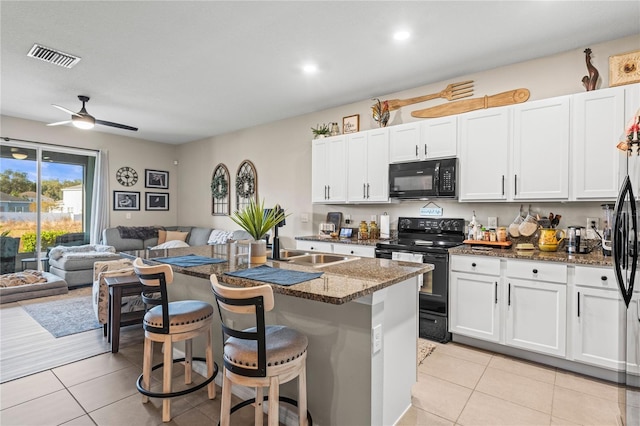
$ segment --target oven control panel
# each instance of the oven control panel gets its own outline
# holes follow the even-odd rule
[[[448,231],[446,232],[464,233],[465,221],[464,219],[454,219],[440,218],[436,219],[430,218],[414,218],[400,217],[398,223],[398,232],[437,232]]]

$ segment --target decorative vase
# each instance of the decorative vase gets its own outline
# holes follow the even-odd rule
[[[262,264],[266,263],[267,259],[267,252],[266,241],[262,240],[257,240],[259,241],[254,241],[250,242],[249,247],[249,258],[250,264]]]

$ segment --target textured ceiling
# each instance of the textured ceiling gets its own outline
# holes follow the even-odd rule
[[[0,112],[4,115],[46,122],[64,121],[70,117],[50,104],[58,104],[77,112],[81,105],[76,96],[82,94],[92,97],[86,108],[95,118],[140,127],[137,133],[100,126],[93,129],[156,141],[178,144],[436,82],[459,76],[640,33],[640,1],[464,1],[374,1],[316,1],[312,2],[282,1],[229,2],[211,1],[0,1],[1,49]],[[26,57],[34,42],[82,57],[81,62],[69,70]],[[393,31],[407,28],[413,37],[401,44],[391,38]],[[300,67],[310,61],[318,63],[319,73],[305,76]]]

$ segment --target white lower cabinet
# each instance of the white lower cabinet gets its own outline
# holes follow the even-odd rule
[[[375,246],[371,246],[355,244],[322,242],[303,240],[296,240],[296,249],[300,250],[339,254],[371,258],[375,258]]]
[[[296,241],[296,249],[300,250],[311,251],[315,251],[329,253],[333,253],[333,247],[332,243],[326,242],[308,241],[304,240]]]
[[[627,343],[627,371],[632,374],[640,377],[640,341],[638,341],[640,334],[640,291],[636,291],[633,295],[631,302],[627,311],[627,335],[632,336]]]
[[[449,292],[450,296],[449,313],[449,331],[467,336],[495,342],[500,342],[500,299],[500,259],[466,256],[452,256],[451,261],[450,285]]]
[[[509,279],[507,285],[507,307],[505,343],[511,346],[557,356],[564,356],[566,352],[566,284],[559,284],[540,281],[531,281],[519,279]]]
[[[571,289],[569,304],[570,310],[570,322],[572,341],[572,359],[586,363],[615,370],[624,368],[623,359],[624,344],[623,329],[621,325],[626,319],[627,312],[619,293],[613,270],[593,267],[576,266],[574,284]]]

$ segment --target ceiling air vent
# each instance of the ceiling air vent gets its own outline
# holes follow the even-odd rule
[[[67,68],[72,68],[82,59],[79,57],[43,46],[36,43],[31,49],[27,55],[29,57],[35,58],[56,65]]]

